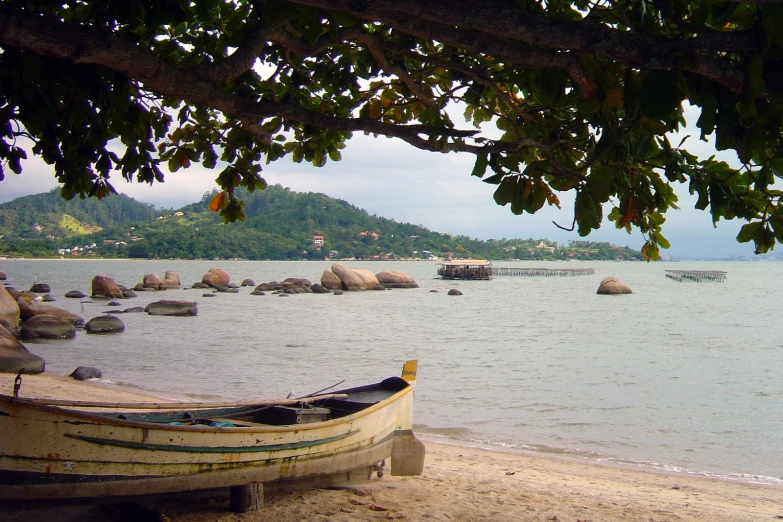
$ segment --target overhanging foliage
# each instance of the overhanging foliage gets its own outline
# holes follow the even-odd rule
[[[114,191],[108,179],[113,172],[143,182],[163,181],[162,165],[173,171],[199,163],[209,168],[222,167],[215,182],[226,192],[214,202],[227,222],[245,218],[234,188],[264,189],[260,164],[287,156],[319,166],[337,159],[354,131],[398,138],[422,150],[475,154],[474,175],[496,186],[495,200],[517,214],[534,213],[546,204],[559,205],[558,192],[574,191],[574,227],[584,236],[608,218],[619,228],[638,228],[645,235],[644,255],[653,259],[668,242],[662,234],[665,213],[678,202],[672,184],[685,184],[716,224],[721,218],[746,220],[737,240],[754,242],[759,254],[783,239],[783,218],[776,180],[783,175],[783,31],[783,5],[773,1],[741,2],[658,0],[557,1],[359,0],[171,0],[36,2],[0,1],[0,156],[5,170],[21,173],[21,160],[31,151],[53,166],[64,197],[104,196]],[[739,169],[711,158],[701,160],[667,137],[684,126],[683,102],[698,108],[701,138],[713,137],[718,150],[736,150]],[[467,123],[453,122],[445,108],[462,106]],[[602,212],[607,201],[614,205],[607,217]],[[109,145],[119,139],[122,151]],[[486,133],[480,125],[500,130]]]

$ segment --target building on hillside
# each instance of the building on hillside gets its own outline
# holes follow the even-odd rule
[[[364,231],[359,234],[362,237],[370,237],[375,240],[379,239],[379,235],[377,232],[371,231]]]

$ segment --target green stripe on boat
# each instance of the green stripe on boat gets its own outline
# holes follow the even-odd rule
[[[201,453],[236,453],[282,451],[316,446],[344,439],[361,431],[355,430],[336,436],[310,441],[305,441],[290,443],[256,446],[228,447],[201,446],[203,447],[156,444],[149,444],[136,442],[107,439],[83,436],[72,434],[65,434],[63,436],[101,445],[117,446],[127,448],[160,451]]]

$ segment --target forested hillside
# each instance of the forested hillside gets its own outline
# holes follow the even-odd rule
[[[150,221],[158,214],[152,205],[139,202],[123,194],[116,195],[99,200],[95,198],[66,200],[62,198],[58,189],[49,192],[19,198],[0,205],[0,233],[7,238],[39,239],[46,236],[61,237],[69,237],[88,234],[107,228],[130,223]]]
[[[56,192],[20,198],[0,206],[0,225],[4,236],[0,241],[0,255],[33,257],[76,256],[200,259],[375,259],[481,258],[488,259],[641,259],[639,251],[593,242],[573,242],[565,246],[542,239],[480,240],[429,230],[423,227],[375,216],[344,201],[316,193],[296,193],[277,184],[264,190],[239,195],[246,202],[247,221],[227,224],[207,207],[215,193],[206,193],[200,201],[174,211],[160,211],[122,195],[96,200],[62,200]]]

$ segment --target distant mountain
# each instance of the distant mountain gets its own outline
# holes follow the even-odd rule
[[[56,188],[50,192],[22,197],[0,204],[0,233],[8,239],[13,238],[35,239],[48,236],[64,238],[91,234],[107,228],[134,223],[153,220],[159,214],[152,205],[139,202],[123,194],[116,195],[99,200],[95,198],[64,200]]]
[[[318,193],[301,193],[276,185],[263,191],[237,193],[244,203],[247,221],[227,224],[207,207],[215,192],[205,194],[202,200],[173,211],[161,211],[123,195],[114,195],[99,201],[95,199],[64,201],[56,191],[20,198],[0,206],[0,254],[23,256],[89,255],[107,257],[201,259],[367,259],[374,260],[445,257],[493,259],[623,259],[642,258],[638,251],[613,246],[607,243],[578,242],[563,246],[541,239],[485,241],[433,231],[426,228],[372,215],[346,202]]]

